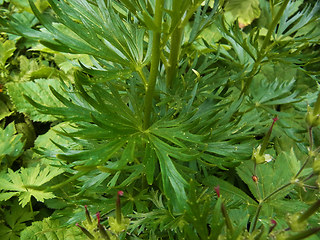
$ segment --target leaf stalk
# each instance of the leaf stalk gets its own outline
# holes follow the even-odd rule
[[[271,36],[275,29],[286,8],[288,3],[289,3],[289,0],[284,0],[284,1],[281,6],[281,7],[273,20],[270,27],[269,26],[268,31],[261,47],[259,54],[259,58],[261,59],[264,57],[265,51],[266,53],[266,48],[270,40]],[[261,57],[262,55],[263,57]]]
[[[171,46],[169,60],[169,66],[167,70],[166,79],[166,83],[167,89],[170,89],[173,81],[176,76],[177,71],[177,67],[180,53],[183,29],[179,27],[178,27],[173,31],[171,39]]]
[[[240,97],[241,96],[245,93],[251,84],[252,81],[254,76],[259,72],[259,68],[262,61],[265,57],[267,52],[266,49],[269,43],[271,36],[275,29],[281,17],[289,2],[289,0],[284,0],[278,12],[274,18],[271,24],[265,37],[259,52],[258,51],[258,55],[257,60],[256,60],[252,69],[248,75],[247,80],[244,86],[243,85]]]

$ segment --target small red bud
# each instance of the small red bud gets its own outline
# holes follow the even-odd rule
[[[100,224],[100,212],[97,212],[96,214],[98,222],[98,224],[97,224],[100,234],[101,235],[103,239],[109,240],[110,238],[103,225]]]
[[[98,226],[100,223],[100,212],[97,212],[96,214],[98,222]]]
[[[122,191],[118,191],[117,195],[118,193],[118,196],[123,196],[124,192]]]
[[[220,198],[220,186],[219,185],[215,187],[214,188],[214,189],[217,194],[218,198]]]
[[[92,224],[92,220],[89,212],[87,208],[87,205],[83,206],[85,207],[85,210],[86,218],[89,224]]]
[[[275,227],[276,227],[277,223],[274,219],[271,219],[271,223],[272,225],[269,230],[269,233],[271,233]]]
[[[258,177],[254,175],[253,174],[252,179],[253,181],[257,183],[258,181]]]

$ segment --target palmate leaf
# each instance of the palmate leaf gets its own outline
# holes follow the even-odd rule
[[[261,106],[269,106],[286,104],[293,103],[297,102],[302,100],[300,98],[296,98],[298,94],[297,90],[292,92],[295,83],[295,79],[286,82],[282,82],[276,78],[273,82],[269,82],[265,78],[259,81],[253,81],[250,88],[250,93],[249,102],[253,104],[258,107]]]
[[[268,163],[262,164],[257,165],[256,170],[256,175],[258,178],[258,190],[256,184],[252,179],[253,174],[253,161],[248,161],[237,167],[237,173],[241,178],[248,186],[250,190],[257,200],[260,200],[269,196],[273,192],[279,188],[291,182],[294,176],[296,175],[300,168],[300,163],[297,159],[292,149],[290,153],[283,152],[278,155],[274,160]],[[271,197],[270,199],[280,199],[287,195],[292,189],[294,185],[291,185]],[[306,172],[303,172],[302,175],[306,175]]]
[[[27,203],[31,201],[31,196],[35,197],[38,201],[42,202],[46,199],[54,198],[56,196],[51,192],[46,192],[31,187],[38,187],[48,182],[53,178],[63,172],[63,170],[58,168],[54,168],[49,166],[41,170],[39,165],[35,166],[37,167],[22,168],[14,173],[11,169],[8,169],[8,173],[6,174],[3,173],[0,177],[0,190],[4,191],[5,195],[1,195],[4,196],[0,198],[1,201],[9,199],[9,193],[11,196],[19,196],[19,202],[23,208]]]
[[[150,144],[146,153],[148,158],[153,162],[155,162],[154,156],[156,155],[159,161],[164,192],[167,198],[171,200],[176,209],[173,210],[180,211],[186,206],[187,195],[186,197],[186,189],[189,185],[186,180],[182,175],[183,170],[178,167],[174,162],[186,162],[196,160],[201,155],[199,149],[204,145],[202,141],[204,136],[192,134],[185,129],[186,125],[182,120],[183,119],[169,120],[161,120],[153,124],[149,129],[148,139]],[[154,167],[147,163],[146,168],[152,172],[146,175],[151,183],[152,181],[151,177],[154,171]]]
[[[22,208],[18,203],[18,201],[14,201],[14,202],[5,207],[11,207],[5,211],[4,212],[3,220],[0,224],[0,235],[3,240],[11,240],[20,239],[20,232],[26,228],[27,227],[27,223],[26,222],[33,220],[36,213],[37,212],[32,212],[29,207],[26,207]]]
[[[84,174],[91,177],[88,179],[85,177],[79,179],[82,184],[81,191],[84,191],[91,187],[98,187],[104,180],[109,188],[118,187],[126,187],[141,177],[145,170],[141,163],[130,166],[140,152],[135,145],[140,145],[145,141],[139,137],[139,128],[141,128],[141,119],[134,116],[132,110],[123,101],[118,91],[110,83],[108,88],[105,84],[95,84],[89,81],[80,74],[76,74],[75,82],[75,86],[60,83],[63,88],[62,94],[51,88],[52,93],[65,107],[45,106],[28,98],[29,102],[39,109],[41,112],[64,118],[65,123],[57,125],[44,136],[40,136],[37,140],[35,146],[37,152],[47,158],[58,160],[56,165],[58,165],[58,161],[71,171],[77,170],[79,173],[74,176],[75,179]],[[45,141],[52,142],[48,145]]]

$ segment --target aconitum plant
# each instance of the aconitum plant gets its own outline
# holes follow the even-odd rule
[[[5,91],[16,111],[20,113],[36,127],[36,122],[44,122],[48,128],[44,134],[36,134],[24,154],[19,155],[24,164],[19,167],[18,157],[1,149],[0,155],[13,157],[3,161],[0,185],[3,203],[18,200],[17,206],[28,207],[35,220],[27,222],[20,239],[51,239],[53,235],[60,239],[318,239],[320,230],[319,221],[319,131],[320,95],[317,88],[319,77],[319,3],[307,1],[271,0],[220,1],[204,0],[49,0],[43,5],[36,1],[29,0],[28,16],[32,21],[26,24],[21,15],[4,10],[0,17],[0,30],[23,45],[25,53],[32,51],[43,54],[48,68],[32,72],[27,80],[20,81],[13,77],[4,84]],[[38,209],[47,209],[51,214],[34,218]],[[3,139],[12,138],[13,132],[10,136],[3,134]],[[2,132],[8,131],[9,125]]]

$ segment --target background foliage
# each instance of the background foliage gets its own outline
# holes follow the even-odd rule
[[[75,0],[21,1],[5,0],[0,2],[0,139],[0,189],[1,213],[0,232],[4,239],[234,239],[319,239],[319,129],[320,99],[318,95],[319,65],[319,2],[298,0],[245,0],[212,1],[192,0]]]

